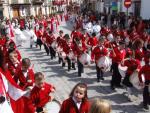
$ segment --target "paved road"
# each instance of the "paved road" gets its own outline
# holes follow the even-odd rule
[[[105,80],[99,83],[96,82],[96,72],[95,67],[96,66],[92,65],[88,68],[87,66],[85,69],[85,71],[82,77],[78,77],[77,74],[77,70],[72,70],[69,72],[67,72],[67,67],[63,68],[62,68],[60,64],[58,64],[58,59],[50,60],[50,56],[47,56],[43,48],[42,48],[41,52],[38,48],[33,47],[35,48],[30,49],[29,42],[29,40],[28,40],[24,43],[23,47],[19,48],[23,58],[26,57],[30,58],[32,62],[33,65],[34,63],[34,68],[35,72],[39,72],[39,71],[43,72],[46,76],[46,81],[54,85],[56,88],[55,98],[61,102],[65,99],[68,98],[69,93],[76,83],[80,82],[84,82],[88,84],[88,94],[89,98],[97,97],[100,98],[109,99],[112,105],[112,109],[113,109],[112,113],[145,113],[143,112],[141,103],[142,99],[141,91],[136,91],[138,90],[133,89],[137,98],[134,99],[137,99],[133,102],[129,102],[126,96],[125,95],[125,89],[116,89],[116,91],[112,91],[110,88],[110,85],[111,73],[107,72],[105,75]],[[70,33],[70,32],[72,29],[72,24],[66,24],[64,21],[59,28],[60,29],[64,30],[65,33]]]

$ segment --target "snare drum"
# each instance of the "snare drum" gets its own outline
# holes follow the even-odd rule
[[[57,48],[57,43],[58,42],[54,41],[53,42],[51,45],[52,48],[55,49]]]
[[[104,68],[101,70],[105,72],[109,70],[111,65],[111,60],[106,56],[104,56],[99,59],[97,64],[99,68]]]
[[[113,34],[111,32],[109,35],[108,33],[107,39],[111,42],[115,41],[114,40]]]
[[[122,77],[125,77],[126,73],[128,67],[126,66],[121,66],[121,64],[119,64],[118,67],[119,72]]]
[[[72,50],[71,53],[70,51],[68,57],[71,59],[75,59],[75,56]]]
[[[145,86],[141,86],[140,83],[138,76],[138,71],[134,71],[132,75],[130,77],[130,81],[135,88],[139,90],[143,89],[144,87]],[[144,75],[142,75],[142,80],[144,83],[145,80]]]
[[[60,102],[56,100],[52,100],[54,101],[49,102],[44,106],[46,107],[44,107],[46,112],[44,113],[59,113],[61,106]]]
[[[79,59],[79,60],[83,65],[88,64],[90,64],[91,58],[91,56],[89,54],[85,53],[83,54],[82,54],[80,58]]]
[[[61,52],[60,56],[64,61],[66,57],[66,53],[65,52]]]

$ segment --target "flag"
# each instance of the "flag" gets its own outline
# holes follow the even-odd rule
[[[8,94],[12,99],[16,101],[17,100],[21,98],[21,97],[27,93],[27,92],[22,90],[16,83],[11,76],[9,72],[6,72],[5,75],[1,72],[0,71],[0,76],[1,76],[3,81],[5,92],[8,93]]]

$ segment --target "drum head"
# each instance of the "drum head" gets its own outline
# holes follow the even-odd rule
[[[128,67],[126,66],[121,66],[121,64],[119,64],[118,67],[119,72],[122,77],[125,77],[126,72]]]
[[[74,59],[75,57],[74,53],[72,52],[70,52],[68,56],[70,59]]]
[[[65,52],[61,52],[61,56],[59,56],[63,59],[67,58],[66,57],[66,56]]]
[[[48,113],[59,113],[61,105],[60,104],[57,100],[53,100],[55,101],[49,102],[47,103],[45,107],[47,112]]]
[[[142,88],[144,87],[140,86],[140,82],[138,76],[138,72],[136,70],[130,77],[130,81],[135,88],[139,90],[144,89]]]
[[[105,71],[109,71],[111,65],[111,61],[108,57],[105,56],[101,57],[98,61],[98,67],[101,68],[103,67],[102,71],[107,72]]]
[[[91,58],[89,54],[85,53],[83,54],[82,54],[80,58],[79,59],[79,60],[83,65],[88,64],[90,64]]]
[[[52,48],[55,49],[56,49],[57,45],[57,42],[55,40],[51,45]]]

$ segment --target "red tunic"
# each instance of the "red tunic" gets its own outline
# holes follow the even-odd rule
[[[142,73],[144,75],[145,79],[145,81],[149,80],[150,82],[150,65],[146,65],[142,67],[139,73],[139,79],[141,83],[142,81]]]
[[[20,66],[20,62],[18,62],[14,64],[10,61],[9,63],[8,61],[8,69],[10,72],[12,76],[14,76],[18,68],[19,70]]]
[[[46,104],[47,103],[50,101],[51,97],[51,96],[48,95],[52,92],[52,89],[55,89],[54,86],[53,86],[50,84],[44,83],[43,87],[41,88],[39,88],[36,86],[35,85],[31,92],[30,97],[31,100],[35,107],[44,107]]]
[[[71,97],[67,99],[68,100],[63,101],[61,108],[59,112],[60,113],[89,113],[89,109],[90,105],[89,101],[86,100],[81,103],[80,109],[78,109],[75,103]]]
[[[62,42],[62,46],[63,50],[66,54],[70,54],[69,53],[72,48],[72,43],[70,41],[68,44],[66,40],[63,40]]]
[[[29,86],[33,86],[34,80],[34,73],[32,69],[28,69],[27,76],[26,78],[25,76],[21,69],[18,69],[15,75],[15,78],[17,82],[19,79],[20,84],[19,82],[20,88],[21,86],[23,90],[27,90],[25,89],[29,87]],[[24,109],[24,113],[34,113],[34,107],[31,102],[31,100],[27,97],[23,96],[22,99],[25,106]]]
[[[17,82],[19,79],[20,84],[19,82],[20,88],[21,86],[24,90],[29,86],[33,86],[34,80],[34,73],[32,69],[28,69],[27,76],[28,77],[25,77],[22,71],[22,69],[18,69],[15,75],[15,78]],[[18,80],[17,81],[17,79],[18,79]]]
[[[127,60],[123,63],[125,64],[123,65],[128,67],[126,74],[127,72],[127,75],[132,75],[132,74],[136,69],[140,69],[141,67],[140,61],[135,59],[129,59],[131,60]]]
[[[98,41],[96,37],[92,37],[91,39],[90,37],[87,43],[88,45],[92,46],[92,47],[97,45],[98,43]]]
[[[43,31],[42,30],[38,30],[37,33],[37,38],[42,38],[43,34]]]
[[[53,35],[49,36],[51,35],[47,35],[46,38],[46,43],[50,45],[52,44],[55,39],[55,36]]]
[[[75,43],[72,45],[72,49],[75,55],[77,55],[79,58],[87,49],[87,48],[84,42],[81,42],[82,45],[79,47],[80,46]]]
[[[126,53],[125,50],[121,50],[121,52],[118,48],[114,48],[114,53],[115,53],[114,55],[112,50],[110,53],[110,57],[112,58],[112,62],[120,63],[125,57]]]
[[[141,50],[139,49],[137,50],[135,50],[135,59],[137,59],[141,61],[142,61],[142,58],[144,58],[144,52],[142,48]]]
[[[91,59],[93,60],[95,57],[95,61],[99,60],[100,57],[105,56],[108,54],[108,50],[104,47],[96,46],[93,50],[91,54]]]

